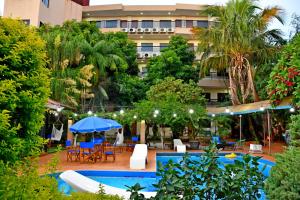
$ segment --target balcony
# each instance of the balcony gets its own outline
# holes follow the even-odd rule
[[[200,80],[199,79],[198,85],[204,88],[228,88],[229,85],[228,74],[225,74],[227,73],[222,74],[215,72],[210,72],[210,73],[205,76],[205,77]]]

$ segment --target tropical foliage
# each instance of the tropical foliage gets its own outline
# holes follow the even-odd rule
[[[217,149],[214,147],[209,147],[202,156],[201,155],[199,160],[193,159],[187,154],[184,157],[180,163],[175,163],[171,160],[167,163],[159,163],[157,176],[161,177],[155,186],[157,190],[157,193],[155,197],[149,199],[250,199],[258,199],[261,195],[261,189],[264,185],[263,176],[258,167],[258,163],[259,157],[252,157],[249,155],[245,155],[242,160],[236,160],[231,164],[226,164],[222,170],[219,166],[220,164],[218,160]],[[131,199],[147,199],[143,195],[138,193],[139,185],[136,185],[128,189],[132,192]]]
[[[49,58],[49,62],[48,66],[52,71],[51,87],[52,91],[51,98],[75,107],[81,106],[82,112],[87,108],[93,107],[102,111],[104,110],[104,102],[108,100],[109,96],[106,91],[110,84],[111,78],[116,74],[128,72],[134,75],[137,75],[136,49],[135,44],[131,41],[129,41],[125,33],[114,33],[102,34],[94,23],[69,21],[60,26],[51,27],[46,25],[39,30],[42,37],[46,40],[47,54]]]
[[[258,101],[259,100],[253,80],[255,74],[255,70],[260,64],[265,62],[277,49],[277,44],[283,41],[278,30],[268,30],[268,26],[274,18],[282,22],[280,15],[281,8],[275,7],[262,9],[257,6],[253,0],[229,0],[223,8],[223,6],[214,6],[208,7],[204,13],[214,17],[215,21],[207,28],[198,28],[194,30],[199,39],[199,51],[204,52],[201,62],[201,67],[205,70],[211,69],[224,70],[228,68],[229,78],[229,84],[231,99],[234,105],[246,102],[250,100]]]
[[[300,193],[300,149],[299,147],[290,147],[282,154],[276,154],[276,165],[272,167],[271,173],[266,182],[265,189],[268,199],[287,199],[294,200],[299,199]]]
[[[300,35],[298,34],[284,49],[278,62],[274,69],[272,71],[268,83],[268,87],[270,100],[273,105],[278,105],[285,97],[292,96],[293,101],[296,105],[300,106]]]
[[[45,105],[50,92],[49,89],[49,71],[46,67],[46,59],[45,44],[33,28],[27,27],[19,21],[10,19],[0,18],[0,73],[1,75],[0,84],[0,160],[7,162],[14,162],[23,157],[31,155],[39,150],[43,142],[38,133],[43,124]]]

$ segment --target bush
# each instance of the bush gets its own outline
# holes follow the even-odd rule
[[[28,27],[21,22],[13,19],[0,18],[0,75],[1,73],[0,85],[0,160],[14,162],[23,157],[31,155],[37,152],[43,143],[42,139],[37,135],[44,121],[45,104],[49,95],[49,71],[45,68],[46,60],[45,46],[43,41],[38,35],[33,27]]]
[[[235,159],[234,164],[229,164],[225,165],[225,169],[220,169],[218,159],[216,146],[211,146],[199,160],[192,160],[188,154],[186,154],[180,163],[174,163],[170,161],[165,165],[159,164],[157,175],[161,177],[158,183],[154,185],[157,189],[157,194],[154,199],[255,199],[261,197],[260,190],[264,187],[263,176],[258,167],[258,161],[259,157],[252,157],[249,155],[245,155],[241,161]],[[138,185],[136,185],[129,188],[129,190],[136,199],[145,199],[142,194],[138,195],[136,190],[140,189]]]
[[[299,199],[300,195],[300,149],[296,147],[290,147],[282,154],[276,155],[276,165],[272,169],[269,177],[266,182],[265,187],[266,194],[269,199],[275,199],[294,200]]]
[[[291,123],[289,123],[290,132],[291,140],[291,145],[298,146],[296,147],[300,147],[300,114],[296,115],[292,115],[291,118]]]
[[[13,166],[6,164],[2,161],[0,161],[0,199],[6,200],[7,199],[20,199],[41,200],[39,199],[48,200],[52,199],[59,200],[78,200],[82,199],[87,200],[121,200],[122,198],[118,196],[114,195],[106,195],[101,189],[99,194],[83,193],[75,192],[68,196],[62,193],[58,189],[58,184],[56,180],[56,176],[43,175],[41,176],[38,171],[38,160],[26,159],[24,161],[20,161],[16,162]],[[52,158],[52,160],[49,164],[48,169],[50,173],[54,173],[57,164],[58,154]]]

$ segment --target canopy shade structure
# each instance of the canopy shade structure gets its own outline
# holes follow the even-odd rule
[[[278,106],[274,107],[271,105],[269,100],[262,101],[253,103],[237,105],[236,106],[220,107],[208,107],[207,110],[209,115],[215,114],[216,115],[226,114],[229,115],[229,114],[234,115],[250,114],[251,113],[262,112],[265,110],[271,110],[288,109],[292,108],[291,102],[291,98],[285,98]],[[228,112],[226,112],[226,108]]]
[[[88,117],[81,120],[77,122],[69,128],[71,132],[84,133],[89,133],[94,132],[107,131],[116,128],[120,128],[122,127],[120,124],[113,120],[96,117],[92,116],[94,117]]]

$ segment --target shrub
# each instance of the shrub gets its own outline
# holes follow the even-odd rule
[[[180,163],[175,163],[170,161],[165,165],[159,164],[157,175],[161,177],[158,183],[154,185],[157,189],[157,194],[153,199],[255,199],[261,196],[260,191],[263,187],[263,176],[258,167],[258,161],[259,157],[252,157],[249,155],[245,155],[242,160],[235,160],[233,164],[227,164],[223,170],[219,166],[216,146],[211,146],[204,155],[200,157],[200,160],[192,160],[188,154],[186,154]],[[136,199],[145,199],[142,194],[138,195],[136,190],[141,189],[136,185],[129,188],[129,190]]]
[[[300,195],[300,149],[297,147],[290,147],[282,154],[276,155],[276,165],[272,169],[270,175],[267,179],[265,186],[265,190],[268,198],[271,199],[281,199],[294,200],[299,199]]]
[[[300,114],[296,115],[292,115],[291,118],[291,122],[289,124],[291,140],[291,144],[295,146],[300,147]]]
[[[0,160],[14,162],[23,157],[31,155],[37,152],[43,143],[42,139],[37,135],[43,123],[45,108],[45,104],[49,95],[49,71],[45,68],[46,62],[45,46],[43,41],[38,35],[33,27],[28,27],[21,22],[13,19],[0,18],[0,75],[1,73],[0,85]]]

